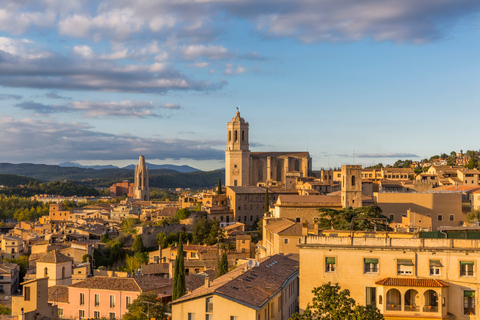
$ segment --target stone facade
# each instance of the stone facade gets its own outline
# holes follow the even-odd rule
[[[362,207],[362,189],[361,172],[362,168],[361,165],[342,165],[341,170],[342,179],[341,186],[341,201],[343,209],[344,208],[350,207],[354,208]]]
[[[148,167],[145,163],[145,157],[140,155],[139,160],[139,164],[135,167],[134,188],[134,199],[140,199],[138,200],[148,201],[150,200],[149,185],[149,178]]]

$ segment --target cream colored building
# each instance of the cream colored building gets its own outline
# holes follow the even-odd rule
[[[246,320],[283,320],[288,318],[297,311],[298,301],[298,262],[283,255],[275,255],[263,261],[257,266],[247,267],[247,265],[242,265],[211,282],[207,277],[205,285],[172,302],[172,319],[178,320],[223,319]]]
[[[23,287],[22,296],[12,296],[12,316],[19,320],[32,320],[41,319],[45,317],[56,318],[58,314],[57,307],[48,303],[48,278],[40,278],[20,283]]]
[[[10,259],[15,258],[16,260],[19,256],[22,251],[23,253],[23,240],[20,238],[12,236],[7,235],[3,235],[2,237],[1,235],[1,250],[0,254],[2,259],[5,258]]]
[[[301,312],[313,298],[312,289],[327,283],[338,283],[342,289],[348,289],[352,298],[362,305],[374,305],[382,312],[386,320],[429,319],[478,319],[480,304],[478,299],[480,292],[479,272],[480,252],[480,240],[368,238],[355,238],[307,236],[305,244],[299,245],[300,267],[300,293],[299,302]]]
[[[53,250],[42,257],[36,261],[36,278],[48,278],[48,286],[61,285],[68,285],[72,284],[72,259],[64,255],[57,250]]]

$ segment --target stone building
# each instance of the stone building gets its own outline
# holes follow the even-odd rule
[[[139,164],[135,168],[134,185],[134,189],[133,191],[134,195],[134,199],[140,199],[138,200],[148,201],[150,200],[149,183],[149,174],[148,167],[145,163],[145,157],[140,155],[139,160]]]
[[[372,305],[377,307],[387,320],[402,319],[477,319],[478,307],[477,297],[480,289],[478,267],[480,252],[477,240],[439,239],[418,239],[374,238],[307,236],[303,243],[299,245],[300,267],[300,290],[299,303],[301,313],[313,299],[312,289],[328,283],[338,283],[342,289],[348,289],[352,298],[360,305]]]
[[[278,186],[282,185],[286,187],[287,177],[305,177],[309,176],[312,170],[312,162],[308,152],[251,152],[249,149],[249,124],[241,116],[238,110],[236,115],[227,125],[227,144],[225,154],[225,186],[255,186],[259,183],[274,183]]]

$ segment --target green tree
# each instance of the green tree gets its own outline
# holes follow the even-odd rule
[[[133,234],[137,233],[136,226],[139,222],[139,220],[134,218],[128,218],[121,222],[122,232],[124,235],[129,234]]]
[[[11,309],[7,307],[3,306],[5,305],[0,304],[0,315],[11,315]]]
[[[209,229],[210,225],[208,221],[205,217],[200,217],[196,222],[193,228],[193,243],[198,244],[203,244],[209,233]]]
[[[374,307],[366,307],[357,305],[354,299],[350,297],[350,292],[346,289],[342,291],[338,284],[332,285],[330,283],[317,287],[312,290],[314,296],[311,304],[308,304],[303,314],[301,315],[297,313],[290,318],[292,320],[311,320],[315,319],[334,320],[342,320],[349,319],[360,320],[362,319],[377,320],[385,319],[378,309]]]
[[[185,274],[184,257],[182,237],[181,234],[179,238],[179,243],[177,252],[177,256],[175,262],[175,271],[173,283],[173,287],[172,300],[175,300],[186,294]],[[178,264],[178,269],[176,268]]]
[[[218,181],[217,193],[218,195],[222,194],[222,191],[221,178],[219,178]]]
[[[141,266],[141,265],[138,259],[137,259],[133,256],[128,256],[128,254],[125,258],[126,267],[128,272],[132,274],[135,274],[137,271]]]
[[[467,220],[468,222],[473,224],[474,223],[480,223],[480,210],[477,209],[472,211],[467,214]]]
[[[217,243],[218,243],[222,229],[220,227],[218,221],[214,220],[213,220],[209,223],[210,229],[210,230],[206,239],[205,240],[206,244],[209,245],[213,245]]]
[[[148,320],[153,318],[159,320],[167,319],[165,313],[165,309],[161,302],[158,299],[155,293],[146,294],[148,293],[143,293],[135,299],[127,308],[128,312],[123,315],[122,320]]]
[[[221,276],[227,273],[228,271],[228,261],[226,252],[224,252],[218,264],[218,268],[217,273],[218,276]]]
[[[101,238],[101,242],[104,243],[106,243],[110,241],[110,240],[107,233],[104,233]]]
[[[160,232],[156,234],[157,243],[160,248],[164,249],[165,248],[168,246],[167,237],[166,233],[164,232]]]
[[[316,209],[321,213],[318,218],[318,222],[319,228],[329,229],[332,227],[336,230],[350,230],[351,226],[351,222],[353,218],[387,218],[381,214],[382,212],[381,208],[377,206],[364,206],[354,209],[350,207],[339,210],[326,208]],[[370,220],[356,220],[354,224],[354,230],[385,230],[385,224],[378,221]]]
[[[141,235],[137,235],[139,236],[136,236],[133,245],[133,250],[136,252],[141,252],[145,251],[145,249]]]
[[[474,169],[478,167],[478,161],[477,159],[472,157],[469,161],[468,164],[465,165],[466,168],[470,169]]]
[[[186,208],[182,208],[184,209],[178,209],[176,213],[176,217],[180,220],[187,219],[190,215],[191,212]]]
[[[266,188],[265,200],[264,209],[264,213],[268,213],[270,210],[270,202],[269,197],[268,188]]]

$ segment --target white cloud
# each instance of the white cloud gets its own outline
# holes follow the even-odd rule
[[[191,67],[200,68],[204,68],[210,65],[209,64],[208,62],[199,62],[189,65]]]
[[[245,72],[246,70],[243,66],[239,65],[238,64],[235,68],[234,64],[230,63],[228,64],[226,64],[226,65],[224,73],[226,75],[232,75],[241,74]]]
[[[204,45],[189,45],[191,46],[181,47],[180,50],[182,55],[185,60],[195,60],[201,57],[213,60],[218,60],[231,58],[233,55],[225,47],[218,45],[215,46],[211,45],[206,46]]]

